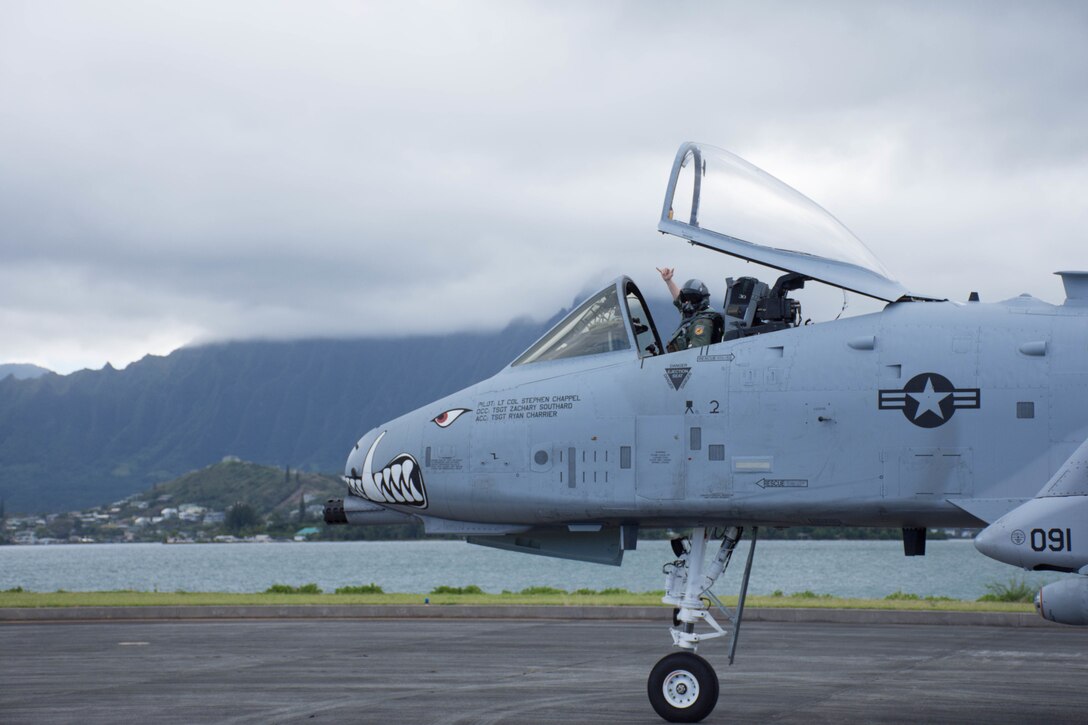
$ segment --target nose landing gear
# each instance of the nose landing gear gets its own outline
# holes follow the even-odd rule
[[[663,567],[666,578],[666,593],[662,601],[676,607],[670,632],[675,645],[682,649],[663,658],[652,668],[647,685],[648,696],[655,711],[668,722],[699,722],[715,708],[719,694],[719,682],[715,671],[707,661],[694,653],[700,641],[730,635],[729,665],[733,664],[758,530],[758,526],[753,529],[736,610],[731,612],[710,590],[727,567],[743,530],[736,527],[728,527],[722,535],[722,544],[716,556],[704,572],[704,554],[709,536],[705,527],[696,527],[689,540],[674,540],[672,549],[679,558]],[[732,626],[731,632],[724,629],[709,611],[711,603]],[[701,634],[695,632],[695,624],[702,621],[713,631]]]

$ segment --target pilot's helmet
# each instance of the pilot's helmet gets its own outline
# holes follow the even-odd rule
[[[681,305],[686,307],[690,305],[693,310],[700,310],[708,306],[710,294],[708,288],[701,280],[693,278],[686,281],[681,288],[679,298]]]

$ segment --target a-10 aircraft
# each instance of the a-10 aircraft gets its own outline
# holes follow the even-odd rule
[[[733,661],[758,527],[821,526],[900,527],[906,556],[924,554],[927,527],[984,527],[975,544],[987,556],[1025,569],[1088,574],[1088,272],[1060,272],[1067,295],[1055,306],[1027,295],[997,303],[957,302],[912,294],[835,218],[801,194],[732,154],[706,145],[682,144],[673,163],[658,229],[697,245],[783,271],[771,284],[748,277],[728,281],[722,342],[667,353],[642,293],[624,276],[589,298],[497,375],[375,428],[358,440],[345,465],[348,495],[325,508],[328,523],[372,524],[422,521],[427,533],[465,535],[469,542],[514,551],[616,565],[634,547],[640,526],[691,530],[673,543],[674,561],[665,563],[668,603],[674,607],[672,639],[678,650],[659,661],[649,675],[648,694],[654,709],[669,722],[698,722],[714,708],[720,691],[716,673],[694,650],[705,640],[729,636]],[[804,325],[799,303],[789,293],[815,281],[888,303],[877,313]],[[1068,624],[1088,624],[1088,576],[1070,576],[1043,587],[1035,601],[1042,617]],[[736,608],[724,608],[711,591],[744,534],[751,539]]]

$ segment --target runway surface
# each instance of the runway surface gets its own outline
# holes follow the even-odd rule
[[[17,623],[0,625],[0,722],[7,723],[557,723],[659,723],[646,697],[646,678],[655,661],[672,650],[665,623],[532,620],[268,620],[240,621]],[[1084,722],[1088,704],[1088,631],[1080,629],[754,622],[743,627],[736,665],[726,666],[726,644],[708,641],[699,649],[721,676],[721,699],[706,723],[747,722],[805,723],[820,722]]]

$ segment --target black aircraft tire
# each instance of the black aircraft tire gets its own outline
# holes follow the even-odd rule
[[[667,722],[692,723],[702,721],[715,708],[719,694],[719,683],[716,673],[707,661],[693,652],[675,652],[661,659],[651,671],[647,685],[648,694],[652,707]]]

